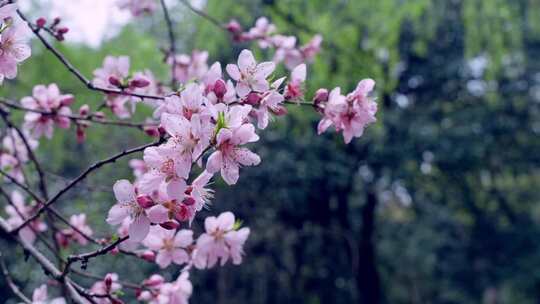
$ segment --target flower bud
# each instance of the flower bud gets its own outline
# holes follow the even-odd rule
[[[158,129],[158,130],[160,134],[161,135],[165,135],[167,133],[164,127],[163,126],[159,126]]]
[[[89,105],[87,104],[82,105],[79,109],[79,115],[82,116],[87,116],[89,114],[90,110]]]
[[[132,79],[129,84],[130,87],[141,88],[142,88],[146,87],[150,85],[150,81],[147,79],[143,77],[138,77],[133,79]]]
[[[258,105],[262,98],[261,97],[258,93],[254,92],[250,92],[247,96],[245,101],[247,104],[254,105]]]
[[[80,144],[84,142],[86,138],[85,126],[81,125],[82,124],[77,124],[76,133],[76,138],[78,143]]]
[[[159,137],[160,135],[159,128],[155,126],[144,126],[143,129],[145,133],[149,136],[154,137]]]
[[[315,105],[317,106],[321,103],[328,101],[328,97],[329,95],[328,90],[324,88],[321,88],[316,91],[315,96],[313,100]]]
[[[68,31],[69,33],[69,28],[65,27],[62,27],[58,29],[57,32],[58,34],[63,35],[67,33]]]
[[[43,17],[41,17],[37,19],[36,22],[37,27],[41,28],[45,26],[46,24],[46,19]]]
[[[112,75],[108,78],[109,83],[114,86],[121,87],[122,85],[122,84],[118,78],[116,76]]]
[[[271,108],[272,113],[273,113],[277,116],[282,116],[287,114],[288,112],[288,111],[285,107],[281,106],[277,106],[276,108],[272,109]]]
[[[190,196],[187,197],[181,202],[185,205],[190,206],[194,204],[195,204],[195,199]]]
[[[221,79],[219,79],[215,82],[214,86],[213,91],[218,99],[223,99],[224,95],[226,94],[227,90],[225,82]]]
[[[154,262],[155,260],[156,255],[153,251],[149,250],[146,250],[139,256],[143,259],[149,262]]]
[[[228,31],[233,34],[237,34],[242,32],[242,28],[239,22],[233,19],[234,20],[230,20],[229,22],[226,26],[227,31]]]
[[[107,290],[110,290],[112,285],[113,281],[111,274],[107,274],[105,277],[104,282]]]
[[[179,226],[179,224],[177,222],[173,221],[169,221],[159,224],[161,227],[167,230],[173,230],[178,228]]]
[[[103,119],[105,118],[105,114],[103,112],[99,111],[97,112],[96,112],[92,115],[97,119]]]
[[[61,21],[61,18],[59,17],[55,17],[53,20],[53,26],[54,26],[58,25]]]
[[[141,195],[136,198],[136,199],[139,206],[145,209],[147,209],[155,205],[155,203],[150,196],[146,195]]]
[[[146,286],[151,287],[158,286],[164,283],[165,282],[164,278],[160,275],[153,274],[150,278],[149,278],[143,281],[143,285]]]

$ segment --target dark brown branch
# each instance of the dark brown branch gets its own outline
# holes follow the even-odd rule
[[[11,276],[3,258],[3,255],[1,251],[0,254],[0,266],[6,282],[12,291],[14,295],[18,297],[23,302],[28,304],[32,304],[32,301],[24,295],[17,285],[16,285]]]
[[[0,103],[12,109],[24,111],[37,113],[45,115],[65,117],[75,122],[80,121],[87,121],[99,124],[108,125],[114,125],[118,126],[131,127],[143,130],[144,127],[157,126],[157,123],[137,123],[128,121],[124,121],[103,119],[91,115],[87,116],[74,115],[70,114],[63,114],[52,112],[34,109],[26,108],[6,99],[0,98]]]
[[[66,276],[69,271],[72,264],[78,261],[82,261],[84,265],[89,259],[94,258],[98,256],[106,254],[112,250],[116,247],[121,243],[127,240],[130,236],[126,236],[116,240],[116,241],[108,245],[91,252],[86,253],[77,255],[70,255],[67,260],[67,263],[62,273],[62,276]]]
[[[175,75],[176,61],[176,41],[173,29],[173,25],[165,0],[160,0],[160,1],[165,19],[168,33],[169,40],[169,44],[168,56],[170,56],[172,62],[171,67],[171,88],[174,90],[176,87],[176,79]]]
[[[90,166],[86,170],[73,180],[65,187],[57,193],[50,199],[32,216],[26,221],[17,228],[12,231],[17,232],[18,231],[30,222],[34,220],[42,214],[45,210],[47,208],[53,204],[63,195],[75,186],[81,181],[85,179],[90,173],[109,163],[112,163],[121,158],[134,153],[140,152],[149,147],[156,146],[162,143],[164,139],[161,139],[155,142],[131,149],[123,151],[106,159],[97,162]]]

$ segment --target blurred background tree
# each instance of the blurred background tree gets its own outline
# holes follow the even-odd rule
[[[301,109],[291,109],[291,115],[280,119],[264,132],[258,150],[264,162],[258,167],[245,169],[238,185],[230,188],[216,180],[216,198],[208,213],[232,210],[253,230],[246,249],[247,257],[242,267],[231,266],[193,274],[195,290],[192,303],[540,303],[540,75],[540,3],[533,0],[456,0],[440,1],[418,0],[343,1],[313,0],[209,0],[205,10],[223,23],[234,17],[248,28],[258,16],[270,16],[281,33],[298,35],[304,43],[315,33],[321,33],[325,39],[323,51],[309,68],[308,97],[317,87],[341,85],[344,92],[353,89],[358,79],[370,77],[377,81],[379,111],[377,123],[361,138],[346,146],[336,134],[315,135],[317,115]],[[163,78],[168,71],[156,49],[166,43],[161,17],[140,19],[123,29],[122,33],[96,50],[77,45],[64,44],[61,49],[89,76],[106,54],[129,55],[135,68],[150,68]],[[109,130],[95,126],[85,145],[77,145],[70,132],[56,132],[53,142],[44,142],[39,157],[46,160],[46,170],[52,175],[74,176],[90,163],[115,151],[147,140],[139,131]],[[19,79],[1,90],[14,99],[27,95],[36,83],[59,82],[63,91],[75,93],[79,103],[100,104],[101,95],[86,91],[54,58],[36,43],[33,58],[22,66]],[[211,61],[233,62],[244,45],[233,45],[226,35],[179,4],[173,9],[180,50],[208,49]],[[89,179],[76,194],[64,198],[61,204],[67,214],[81,210],[91,214],[90,222],[105,229],[103,216],[113,201],[109,186],[116,179],[131,176],[126,160]],[[114,271],[133,281],[143,279],[155,266],[130,259],[120,262],[108,256],[108,263],[88,265],[96,275]],[[31,291],[42,272],[21,263],[18,279]],[[267,53],[259,52],[258,58],[269,58]],[[167,270],[172,277],[179,269]],[[58,186],[66,182],[57,177]]]

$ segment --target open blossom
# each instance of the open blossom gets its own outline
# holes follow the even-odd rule
[[[282,112],[284,109],[282,105],[284,99],[283,95],[279,94],[277,91],[273,91],[265,95],[261,100],[260,104],[257,110],[255,111],[257,119],[257,127],[260,129],[265,129],[268,125],[270,118],[270,113],[274,113],[278,114]]]
[[[22,165],[29,160],[28,157],[28,152],[27,148],[19,134],[15,129],[9,129],[2,141],[2,146],[0,149],[0,167],[3,171],[8,172],[10,176],[19,182],[24,182],[25,178],[22,169]],[[38,147],[38,141],[28,136],[27,132],[23,131],[27,143],[30,149],[33,150]],[[6,176],[5,179],[9,179]]]
[[[137,200],[135,189],[129,181],[125,180],[119,180],[114,184],[113,188],[117,203],[109,210],[108,217],[106,220],[110,225],[117,225],[122,223],[126,217],[131,221],[128,229],[129,239],[134,242],[142,241],[148,234],[150,226],[150,220],[147,215],[147,208]]]
[[[247,37],[252,40],[258,40],[259,46],[263,49],[267,48],[272,44],[268,40],[271,34],[273,34],[276,30],[276,26],[270,22],[266,17],[261,17],[256,20],[254,27],[249,30]]]
[[[189,262],[189,256],[187,247],[191,245],[193,241],[193,231],[189,230],[180,230],[175,233],[175,230],[167,230],[159,226],[152,226],[147,237],[143,242],[144,245],[151,250],[157,251],[156,262],[161,268],[165,268],[172,263],[180,265]]]
[[[189,297],[190,297],[193,291],[193,287],[189,279],[189,273],[185,271],[180,274],[180,276],[174,282],[166,283],[162,284],[159,293],[159,299],[158,303],[177,304],[188,304]]]
[[[24,97],[21,101],[22,105],[27,108],[33,110],[46,112],[46,114],[28,111],[25,115],[24,119],[25,121],[24,125],[25,129],[30,130],[32,137],[39,138],[45,136],[50,139],[52,137],[55,125],[66,130],[70,125],[70,120],[67,116],[71,115],[71,110],[69,107],[74,101],[73,95],[69,94],[61,94],[57,85],[53,83],[47,86],[43,85],[38,85],[33,88],[33,96]]]
[[[93,73],[94,75],[93,84],[100,87],[107,88],[113,88],[117,87],[116,83],[121,84],[129,75],[130,61],[128,56],[121,56],[117,57],[111,56],[106,56],[103,62],[103,67],[96,69]]]
[[[144,14],[148,14],[153,12],[156,10],[157,6],[157,0],[118,0],[117,3],[118,7],[124,9],[129,9],[131,13],[135,16],[140,16]]]
[[[247,50],[243,50],[240,54],[238,60],[238,65],[228,64],[226,67],[229,76],[237,82],[236,89],[238,96],[243,97],[252,91],[259,92],[265,92],[270,88],[267,79],[274,70],[276,65],[272,62],[263,62],[258,65],[251,51]]]
[[[196,249],[193,255],[194,263],[195,267],[201,269],[214,267],[219,259],[222,266],[231,258],[234,265],[238,265],[242,262],[243,246],[249,235],[250,231],[247,227],[235,230],[235,216],[230,212],[225,212],[216,217],[207,217],[205,220],[205,233],[199,236],[196,243]]]
[[[303,96],[303,89],[302,87],[306,79],[306,64],[300,64],[292,70],[291,79],[287,85],[285,90],[284,97],[289,100],[295,100]]]
[[[139,181],[139,188],[142,193],[151,195],[163,186],[166,190],[167,195],[179,200],[183,198],[186,187],[185,179],[188,176],[191,169],[191,162],[181,157],[176,149],[170,145],[166,146],[162,145],[157,147],[150,147],[145,149],[143,158],[150,170],[141,177]]]
[[[345,143],[349,144],[353,137],[360,137],[363,133],[364,128],[369,124],[376,121],[375,115],[377,110],[377,105],[368,95],[373,89],[375,82],[370,79],[366,79],[359,82],[356,89],[351,93],[346,96],[341,95],[339,87],[334,89],[329,93],[328,101],[324,106],[324,116],[319,123],[318,128],[318,133],[320,134],[333,125],[337,131],[342,131]]]
[[[260,138],[255,132],[255,127],[250,123],[244,123],[252,107],[248,105],[230,107],[223,115],[224,125],[218,132],[216,138],[216,150],[208,157],[206,170],[211,173],[221,172],[221,175],[226,183],[230,185],[235,184],[239,177],[239,169],[241,165],[246,166],[258,165],[261,160],[259,156],[241,145],[256,141]]]
[[[60,241],[60,243],[67,246],[68,242],[72,240],[78,243],[83,246],[88,244],[88,240],[81,234],[74,229],[70,227],[60,231],[56,238]],[[74,227],[79,231],[83,233],[87,236],[92,236],[93,232],[90,226],[87,225],[86,220],[86,214],[79,214],[75,215],[72,215],[69,220],[70,224]]]
[[[49,300],[48,298],[48,294],[47,285],[43,284],[38,288],[33,291],[32,300],[31,304],[64,304],[66,303],[65,299],[60,297]]]
[[[34,206],[26,204],[24,198],[19,191],[13,191],[11,194],[11,200],[13,203],[13,205],[9,205],[4,208],[8,216],[7,221],[8,225],[13,229],[18,227],[25,222],[25,219],[29,217],[33,214]],[[24,240],[30,243],[34,242],[36,238],[36,233],[42,232],[47,229],[47,225],[43,221],[36,219],[26,226],[19,231],[19,237]]]
[[[26,34],[27,28],[21,23],[10,21],[11,24],[3,24],[5,19],[14,19],[15,13],[17,8],[16,4],[8,4],[0,7],[0,27],[7,27],[0,31],[0,86],[5,78],[10,79],[17,77],[17,65],[31,56],[31,50],[26,41]]]
[[[183,84],[185,84],[193,80],[199,80],[206,74],[208,70],[208,66],[207,62],[208,58],[208,51],[200,51],[194,50],[191,55],[181,54],[177,54],[173,56],[169,56],[167,61],[169,65],[175,64],[174,70],[174,74],[175,80]]]

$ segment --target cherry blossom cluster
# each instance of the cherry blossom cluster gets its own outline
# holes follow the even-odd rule
[[[69,69],[90,89],[104,93],[104,103],[93,112],[86,103],[74,111],[75,96],[61,92],[56,84],[36,85],[31,94],[14,103],[0,99],[0,113],[5,124],[10,126],[3,134],[0,150],[0,168],[5,180],[18,186],[32,197],[31,201],[15,190],[6,195],[10,204],[5,207],[6,223],[25,242],[31,244],[46,237],[45,231],[50,228],[57,248],[68,248],[76,244],[83,247],[91,243],[105,246],[87,255],[70,255],[57,283],[66,284],[71,264],[101,255],[127,253],[156,264],[158,268],[181,267],[180,275],[169,283],[160,274],[154,274],[139,284],[121,282],[116,273],[109,273],[95,281],[88,290],[78,286],[78,293],[93,303],[121,303],[122,288],[135,288],[137,301],[153,304],[187,304],[194,288],[189,280],[190,271],[207,269],[229,263],[241,265],[250,231],[231,211],[204,218],[204,231],[191,230],[191,224],[203,209],[210,210],[215,193],[210,184],[220,176],[226,185],[237,184],[242,167],[260,165],[262,158],[251,149],[251,145],[259,141],[259,132],[267,128],[274,118],[288,114],[287,106],[307,106],[321,114],[318,130],[319,135],[331,127],[342,133],[345,144],[362,135],[365,127],[375,122],[377,104],[371,95],[375,84],[370,78],[360,81],[354,91],[343,96],[339,87],[329,90],[320,87],[311,99],[306,97],[307,65],[320,50],[322,39],[318,34],[304,46],[297,46],[297,37],[277,34],[275,26],[262,16],[256,22],[254,27],[246,31],[234,20],[225,26],[237,42],[256,41],[261,49],[274,49],[273,61],[258,62],[251,51],[242,49],[235,64],[208,63],[209,52],[194,50],[189,55],[176,53],[173,46],[167,53],[166,63],[171,69],[171,88],[164,85],[148,70],[130,72],[130,58],[106,56],[101,67],[95,70],[91,81],[68,65]],[[116,203],[111,206],[105,221],[116,229],[116,235],[100,239],[93,239],[94,232],[83,212],[64,219],[65,229],[39,217],[41,211],[49,212],[48,206],[77,183],[77,178],[50,201],[45,186],[41,184],[42,200],[30,190],[32,184],[26,180],[24,166],[31,162],[40,170],[33,152],[42,138],[52,139],[56,128],[67,129],[74,124],[78,142],[83,143],[90,123],[137,127],[159,140],[134,151],[143,151],[143,159],[133,159],[128,163],[133,170],[133,180],[118,179],[112,187]],[[30,48],[25,44],[15,4],[2,5],[0,1],[0,83],[4,78],[13,79],[17,73],[17,64],[30,57]],[[28,23],[43,42],[42,29],[62,41],[68,28],[61,27],[59,17],[48,25],[44,18],[39,18],[34,25]],[[120,0],[117,5],[130,10],[135,17],[153,11],[158,7],[155,0]],[[33,291],[32,303],[66,303],[65,298],[49,299],[46,284]],[[142,125],[127,121],[136,111],[138,104],[151,108],[153,114]],[[24,111],[24,121],[21,128],[11,127],[8,109]],[[276,64],[282,61],[291,75],[276,75]],[[106,120],[104,107],[121,120]],[[54,48],[44,42],[62,62],[67,62]]]
[[[278,34],[276,26],[269,21],[266,17],[259,17],[256,21],[254,26],[247,31],[243,30],[241,25],[236,20],[232,20],[226,25],[226,29],[231,33],[234,41],[239,42],[256,41],[261,49],[266,49],[270,48],[275,50],[273,61],[277,63],[284,62],[286,67],[291,70],[302,63],[313,61],[314,57],[320,52],[322,41],[322,36],[318,34],[313,37],[309,42],[302,46],[297,47],[297,37]]]
[[[103,62],[103,66],[94,71],[94,75],[93,84],[102,88],[119,89],[128,93],[151,94],[158,92],[158,86],[150,70],[140,71],[130,74],[130,59],[126,56],[115,57],[111,56],[107,56]],[[126,94],[119,94],[111,93],[106,95],[106,105],[117,117],[122,119],[131,117],[135,109],[135,104],[139,99]]]
[[[2,6],[2,1],[0,1],[0,85],[2,85],[4,78],[13,79],[17,76],[18,64],[30,57],[31,53],[31,49],[26,43],[26,39],[25,39],[27,28],[19,19],[16,14],[17,7],[16,4],[6,4]]]
[[[25,177],[22,169],[24,164],[29,161],[29,157],[27,148],[18,132],[15,129],[9,128],[6,133],[1,142],[0,151],[0,169],[10,174],[12,178],[21,183],[25,181]],[[28,145],[30,149],[35,150],[38,146],[38,141],[27,136],[25,136]]]

